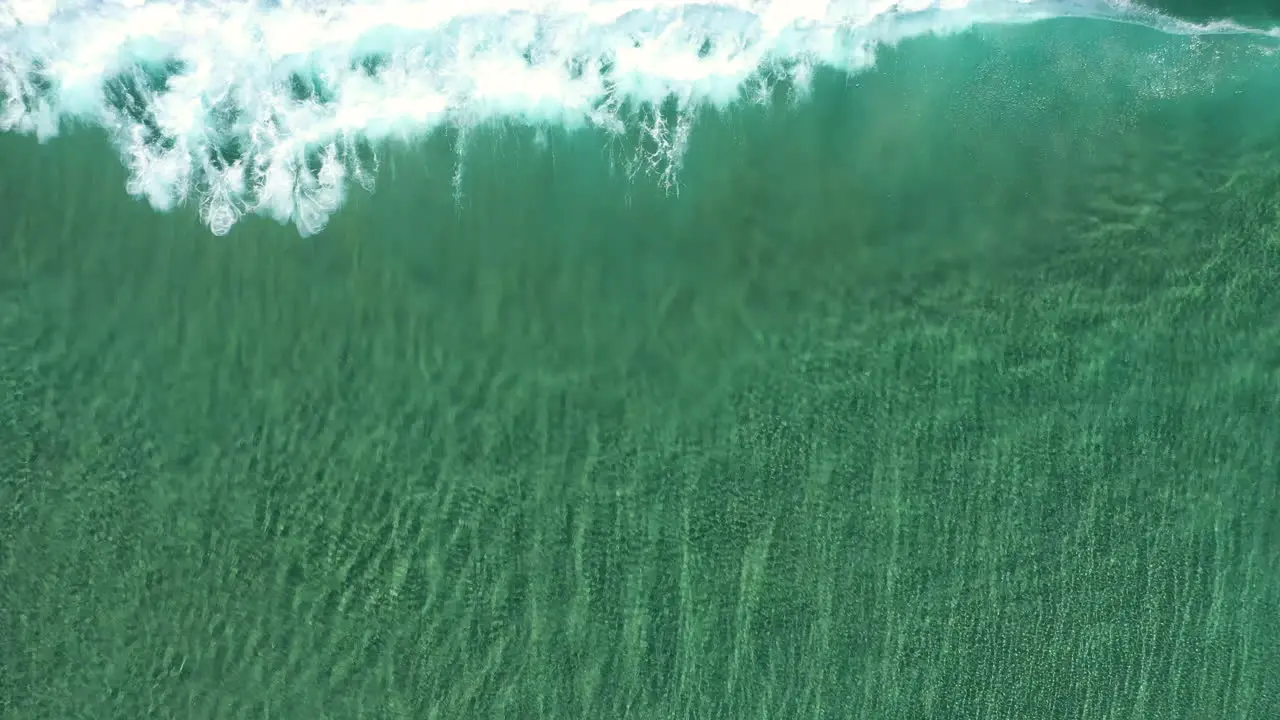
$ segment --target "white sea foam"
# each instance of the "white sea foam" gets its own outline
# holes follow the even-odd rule
[[[100,124],[113,136],[130,171],[129,192],[163,211],[191,201],[214,233],[225,234],[246,211],[294,223],[304,236],[320,230],[341,204],[352,181],[372,190],[379,140],[420,136],[448,123],[465,141],[467,128],[494,118],[600,128],[611,133],[637,132],[643,140],[630,160],[628,171],[651,173],[672,188],[697,108],[771,96],[768,85],[784,78],[802,92],[818,64],[854,71],[873,64],[877,47],[921,34],[953,32],[980,23],[1015,23],[1067,15],[1103,17],[1157,24],[1165,19],[1117,0],[513,0],[0,0],[0,128],[53,137],[70,118]]]

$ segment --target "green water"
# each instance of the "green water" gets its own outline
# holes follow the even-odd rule
[[[552,132],[542,149],[529,131],[482,131],[465,160],[465,196],[455,205],[449,136],[391,150],[373,196],[357,192],[317,238],[252,217],[217,239],[187,210],[161,215],[125,195],[125,173],[96,132],[74,131],[42,147],[30,138],[0,136],[0,718],[590,718],[1027,718],[1272,718],[1280,716],[1280,80],[1280,59],[1239,38],[1171,38],[1135,27],[1064,21],[910,41],[857,78],[823,74],[810,101],[705,114],[695,129],[678,198],[610,172],[600,136]]]
[[[1280,17],[1280,7],[1272,0],[1146,0],[1140,4],[1171,16],[1197,21],[1230,19],[1258,21],[1260,26],[1267,27],[1273,26]]]

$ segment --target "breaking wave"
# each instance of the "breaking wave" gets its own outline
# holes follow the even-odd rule
[[[741,102],[769,102],[779,84],[800,100],[819,65],[854,73],[874,65],[877,49],[914,36],[955,32],[980,24],[1026,23],[1061,16],[1141,23],[1169,33],[1262,33],[1227,22],[1201,26],[1178,21],[1124,0],[460,0],[230,1],[206,0],[5,0],[0,3],[0,129],[52,138],[68,123],[91,123],[107,130],[129,171],[128,192],[162,211],[193,203],[213,234],[226,234],[245,213],[266,214],[308,236],[322,229],[354,184],[372,191],[385,141],[416,139],[445,126],[452,129],[458,147],[453,187],[460,193],[469,131],[484,123],[511,122],[535,126],[590,127],[628,140],[619,163],[632,176],[651,176],[668,189],[677,189],[679,168],[698,110]]]

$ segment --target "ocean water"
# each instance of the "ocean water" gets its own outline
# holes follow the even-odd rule
[[[1099,0],[569,0],[192,2],[0,0],[0,718],[806,719],[1273,718],[1280,716],[1280,18],[1263,3]]]

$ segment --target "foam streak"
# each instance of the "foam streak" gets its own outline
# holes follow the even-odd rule
[[[675,0],[351,0],[341,4],[295,0],[252,2],[106,0],[7,0],[0,4],[0,129],[53,137],[67,118],[87,120],[108,129],[131,174],[127,191],[161,211],[195,201],[202,219],[216,235],[228,232],[243,214],[253,212],[295,224],[303,236],[318,232],[341,205],[350,180],[371,189],[378,159],[367,149],[390,137],[419,137],[447,123],[462,130],[497,117],[524,123],[598,127],[615,134],[636,130],[643,141],[631,160],[630,171],[649,173],[673,190],[696,110],[768,95],[751,91],[784,73],[802,92],[817,64],[855,71],[873,64],[876,48],[914,35],[958,31],[978,23],[1025,22],[1065,15],[1096,16],[1160,26],[1169,31],[1194,30],[1117,0],[728,0],[694,3]],[[661,109],[673,99],[680,111],[671,119]],[[1244,31],[1223,26],[1198,31]]]

